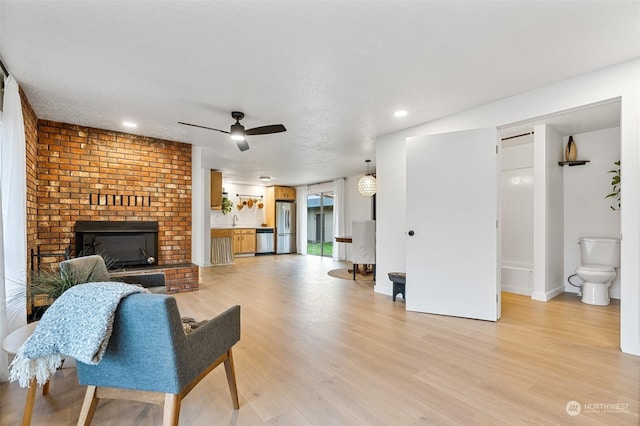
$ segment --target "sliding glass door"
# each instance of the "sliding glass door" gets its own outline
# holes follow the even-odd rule
[[[307,254],[332,257],[333,253],[333,204],[334,199],[333,192],[308,194],[307,201]]]

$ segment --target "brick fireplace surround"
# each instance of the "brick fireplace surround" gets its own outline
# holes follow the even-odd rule
[[[198,290],[199,267],[191,263],[191,146],[187,144],[80,126],[37,119],[25,95],[21,93],[22,97],[27,149],[27,250],[39,250],[43,253],[62,253],[69,247],[75,247],[75,221],[158,221],[159,227],[158,237],[159,251],[158,265],[153,271],[164,270],[166,277],[167,293],[173,293]],[[53,256],[40,258],[40,265],[57,264],[62,258]]]

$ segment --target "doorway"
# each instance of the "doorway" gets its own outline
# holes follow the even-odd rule
[[[501,287],[502,291],[528,296],[532,296],[533,286],[534,258],[533,254],[534,246],[534,178],[534,157],[533,153],[534,135],[533,130],[524,133],[516,134],[506,131],[502,132],[500,152],[500,218],[501,230],[500,234],[501,256],[499,262]]]
[[[574,274],[580,262],[578,240],[583,236],[620,237],[620,211],[612,209],[606,196],[611,190],[611,170],[620,158],[620,130],[621,104],[619,99],[613,99],[550,115],[515,125],[501,128],[502,145],[501,234],[502,255],[500,260],[501,286],[503,291],[532,296],[533,300],[547,301],[564,292],[579,293],[579,288],[569,284],[568,277]],[[565,162],[565,148],[571,135],[579,148],[577,161],[570,165]],[[610,297],[621,299],[619,275],[610,288]]]
[[[333,257],[333,216],[334,196],[333,192],[308,193],[307,200],[307,254],[312,255],[329,257]]]

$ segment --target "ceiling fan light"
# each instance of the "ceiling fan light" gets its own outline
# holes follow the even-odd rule
[[[241,141],[245,140],[245,135],[244,128],[240,123],[236,123],[231,126],[230,132],[230,136],[232,140],[237,141]]]

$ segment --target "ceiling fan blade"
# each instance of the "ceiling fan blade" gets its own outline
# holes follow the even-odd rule
[[[230,132],[228,131],[217,129],[200,125],[187,123],[185,122],[178,122],[178,124],[180,124],[194,127],[221,132],[226,134],[230,134]]]
[[[245,135],[259,135],[277,133],[281,132],[285,132],[286,130],[285,126],[281,124],[271,125],[263,126],[245,130]]]
[[[236,141],[237,145],[240,150],[241,151],[245,151],[249,149],[249,145],[247,141],[245,140],[238,140],[240,141]]]

